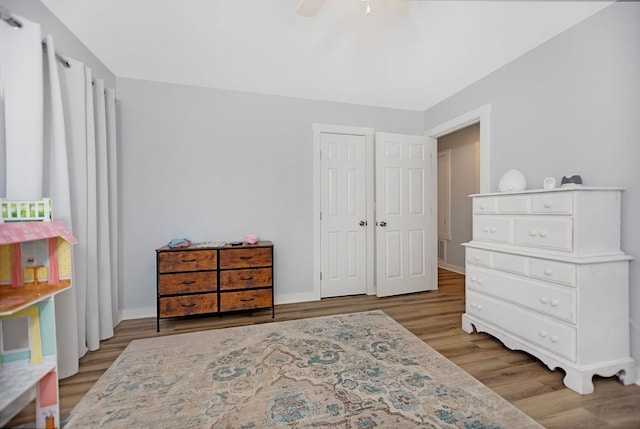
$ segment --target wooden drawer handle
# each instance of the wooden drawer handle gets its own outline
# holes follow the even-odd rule
[[[254,300],[254,298],[250,298],[246,299],[240,299],[241,302],[249,302]]]
[[[190,281],[184,280],[186,281],[182,281],[181,284],[186,285],[188,285],[196,283],[196,281]]]
[[[196,306],[196,303],[188,304],[184,304],[180,303],[181,306],[184,307],[190,308]]]
[[[184,259],[180,262],[194,262],[196,261],[195,257],[194,259]]]
[[[254,257],[252,256],[240,256],[240,259],[247,260],[251,259]]]
[[[252,280],[253,278],[253,276],[248,276],[250,277],[240,277],[240,280],[249,281],[247,280]]]

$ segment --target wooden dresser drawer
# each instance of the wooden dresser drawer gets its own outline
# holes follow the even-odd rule
[[[272,297],[272,289],[260,289],[258,290],[252,290],[236,292],[226,292],[220,293],[220,312],[252,309],[257,308],[271,307],[273,302]]]
[[[198,292],[217,291],[217,277],[216,272],[205,271],[203,272],[173,273],[174,274],[159,274],[158,291],[160,295],[187,294]]]
[[[185,295],[170,297],[161,297],[159,300],[159,317],[171,317],[191,315],[202,314],[217,312],[217,293],[209,293],[205,294]]]
[[[217,270],[217,252],[208,250],[194,250],[192,251],[172,251],[160,252],[158,256],[158,271],[162,273],[207,270]]]
[[[257,268],[255,269],[225,270],[220,272],[220,290],[241,289],[246,289],[272,286],[272,268]]]
[[[240,248],[238,249],[224,249],[220,250],[220,269],[239,268],[262,267],[272,266],[272,248]]]

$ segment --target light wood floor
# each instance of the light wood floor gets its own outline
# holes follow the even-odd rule
[[[314,302],[276,306],[276,317],[272,319],[270,310],[262,310],[253,314],[241,314],[177,320],[161,320],[161,333],[155,333],[156,318],[123,321],[115,328],[115,337],[102,342],[100,350],[89,353],[80,360],[80,373],[60,381],[61,415],[67,415],[75,405],[132,340],[195,331],[378,309],[383,311],[445,356],[547,428],[569,429],[640,428],[640,385],[623,386],[616,378],[595,378],[595,392],[590,395],[580,395],[563,386],[562,381],[564,375],[561,370],[551,371],[539,361],[525,353],[507,349],[500,342],[485,334],[467,334],[461,330],[461,315],[464,310],[464,276],[445,270],[439,270],[439,290],[424,293],[384,298],[364,296],[332,298]],[[31,404],[10,422],[9,426],[27,424],[34,421],[34,408]]]

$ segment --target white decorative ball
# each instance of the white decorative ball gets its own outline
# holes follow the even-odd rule
[[[499,191],[503,192],[518,191],[526,189],[526,181],[525,177],[521,171],[515,169],[511,169],[504,173],[500,179],[498,186]]]

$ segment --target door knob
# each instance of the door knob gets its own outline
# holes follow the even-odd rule
[[[367,221],[363,220],[362,219],[359,223],[360,226],[365,226],[367,225]]]
[[[387,225],[386,221],[380,221],[379,224],[381,227],[385,227]]]

